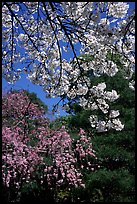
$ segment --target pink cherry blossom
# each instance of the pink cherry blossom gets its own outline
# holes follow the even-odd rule
[[[94,151],[92,147],[92,143],[90,138],[88,138],[84,130],[80,129],[78,136],[79,137],[77,141],[73,140],[64,125],[59,129],[54,129],[49,128],[48,119],[43,117],[43,110],[38,108],[35,104],[31,104],[29,98],[22,92],[16,93],[9,93],[3,96],[2,101],[3,122],[2,133],[2,172],[3,184],[9,188],[11,184],[21,191],[22,185],[26,183],[30,183],[37,178],[37,174],[40,174],[39,179],[40,185],[45,185],[45,181],[48,184],[49,188],[53,188],[56,186],[57,188],[66,187],[84,187],[85,185],[83,182],[83,176],[81,172],[81,168],[86,168],[93,169],[92,163],[89,159],[95,157]],[[28,109],[28,119],[23,118],[26,109]],[[34,125],[34,116],[37,121],[37,126]],[[28,108],[26,107],[30,104]]]

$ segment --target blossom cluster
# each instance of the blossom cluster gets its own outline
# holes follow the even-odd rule
[[[108,115],[104,121],[99,119],[97,115],[91,115],[90,118],[91,126],[97,130],[98,132],[102,132],[110,130],[111,128],[117,130],[117,131],[121,131],[124,127],[124,126],[121,122],[117,117],[118,115],[119,117],[119,111],[117,110],[110,110],[109,103],[114,101],[118,99],[119,98],[119,94],[114,90],[110,91],[106,91],[106,85],[104,81],[103,83],[99,83],[97,86],[93,86],[90,90],[90,100],[87,100],[84,96],[80,98],[80,105],[85,108],[87,109],[96,110],[101,110],[102,113]],[[109,102],[106,102],[107,101]]]
[[[18,189],[21,186],[23,181],[29,182],[30,181],[30,177],[32,173],[35,169],[38,164],[39,164],[40,160],[39,156],[35,149],[30,146],[27,145],[29,138],[22,139],[22,137],[23,131],[18,127],[13,130],[10,128],[5,127],[2,131],[2,152],[3,150],[2,159],[3,163],[2,168],[3,182],[8,188],[12,182]]]
[[[70,135],[64,125],[59,129],[50,129],[47,118],[41,117],[44,112],[38,108],[36,104],[30,103],[28,110],[28,118],[22,122],[22,117],[24,113],[22,111],[22,103],[25,109],[29,102],[29,98],[25,94],[23,90],[18,93],[8,93],[2,97],[3,102],[2,106],[3,116],[8,115],[8,120],[3,120],[2,135],[2,174],[3,184],[9,188],[13,185],[19,192],[24,184],[33,182],[35,180],[41,185],[48,185],[49,188],[57,187],[59,188],[63,186],[66,187],[84,187],[85,185],[83,182],[83,176],[80,170],[80,167],[94,170],[94,167],[92,167],[92,159],[96,158],[95,153],[92,146],[91,138],[87,138],[86,133],[81,129],[77,140],[72,139]],[[14,116],[14,120],[9,120],[9,119]],[[13,105],[11,111],[11,104]],[[15,98],[18,99],[15,102]],[[40,179],[37,181],[37,177]],[[35,116],[39,116],[38,118]]]
[[[98,116],[96,115],[91,115],[90,118],[91,125],[92,127],[96,127],[96,130],[99,132],[104,132],[110,130],[111,128],[116,130],[117,131],[121,131],[124,127],[124,126],[119,119],[120,118],[116,118],[117,116],[117,114],[113,114],[113,116],[110,115],[112,114],[110,114],[106,121],[98,119]],[[112,110],[111,112],[117,113],[119,111]]]
[[[33,119],[34,118],[38,118],[42,116],[44,113],[44,111],[41,107],[40,109],[37,104],[31,103],[30,99],[25,95],[25,91],[23,91],[19,92],[10,94],[6,93],[2,98],[2,112],[3,122],[2,120],[3,126],[9,126],[9,120],[12,121],[15,126],[20,124],[20,125],[25,123],[27,118]]]

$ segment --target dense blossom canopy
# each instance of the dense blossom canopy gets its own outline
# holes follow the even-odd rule
[[[83,178],[80,168],[90,169],[93,172],[95,167],[92,164],[92,159],[95,158],[96,159],[95,151],[93,150],[91,138],[88,138],[84,130],[80,129],[77,140],[72,139],[70,135],[64,125],[59,129],[51,129],[49,125],[49,121],[43,117],[44,110],[39,107],[35,104],[31,102],[27,95],[25,91],[21,91],[16,93],[8,93],[5,95],[3,95],[2,102],[3,123],[2,132],[2,177],[4,186],[8,188],[14,187],[20,192],[23,186],[28,183],[32,183],[36,181],[39,185],[48,186],[49,189],[55,187],[84,187]]]
[[[119,67],[113,60],[114,54],[119,54],[123,75],[130,80],[134,71],[135,59],[135,15],[134,10],[131,11],[128,2],[39,2],[3,2],[2,13],[2,20],[3,30],[2,45],[3,57],[2,61],[3,65],[3,77],[12,84],[20,78],[22,72],[26,72],[31,82],[43,86],[43,90],[51,97],[59,96],[73,98],[80,97],[80,103],[84,108],[87,103],[89,108],[96,109],[97,107],[102,110],[105,115],[109,107],[105,100],[113,101],[118,98],[116,91],[108,92],[104,91],[106,84],[100,84],[96,87],[92,87],[92,84],[86,74],[92,71],[93,75],[98,77],[104,74],[112,77],[119,71]],[[123,126],[119,120],[113,119],[113,125],[111,121],[108,126],[105,121],[102,130],[116,126],[116,130],[121,130]],[[88,55],[92,57],[92,60],[86,61],[83,55]],[[134,81],[131,80],[130,85],[131,89],[134,89]],[[72,55],[70,60],[65,59],[64,52],[67,56]],[[91,98],[95,96],[96,101],[92,103]],[[111,54],[112,58],[108,58],[108,54]],[[18,67],[21,63],[21,68]],[[93,117],[91,115],[91,122]]]

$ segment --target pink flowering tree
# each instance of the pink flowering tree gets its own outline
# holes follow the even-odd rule
[[[9,192],[13,189],[15,190],[15,195],[14,199],[10,193],[9,196],[9,200],[13,200],[15,201],[20,200],[22,191],[24,188],[31,189],[34,185],[44,189],[45,193],[47,189],[57,192],[61,189],[65,189],[81,187],[85,187],[82,174],[80,170],[82,168],[93,170],[92,159],[96,157],[92,145],[91,138],[87,138],[86,133],[81,128],[77,140],[72,139],[64,125],[59,129],[49,129],[49,122],[44,114],[44,110],[33,103],[31,101],[24,91],[14,93],[8,93],[2,96],[2,118],[3,116],[2,127],[2,174],[3,184]]]

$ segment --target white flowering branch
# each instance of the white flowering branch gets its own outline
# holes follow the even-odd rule
[[[128,83],[132,90],[134,89],[133,84],[132,75],[135,69],[135,11],[129,12],[130,6],[128,2],[44,2],[3,2],[2,7],[2,50],[3,56],[2,61],[3,77],[10,83],[14,83],[21,77],[21,73],[25,71],[28,75],[28,79],[35,84],[41,85],[48,96],[52,97],[59,96],[62,100],[66,97],[72,99],[79,97],[81,97],[80,102],[83,107],[86,102],[90,109],[93,103],[95,107],[97,106],[105,115],[108,111],[109,107],[106,101],[116,97],[116,93],[113,89],[109,94],[104,90],[99,98],[97,96],[100,89],[96,90],[98,87],[92,87],[92,83],[85,74],[85,72],[92,72],[94,76],[99,77],[104,74],[112,77],[119,71],[119,67],[113,59],[113,55],[118,54],[120,58],[123,75],[132,81]],[[106,123],[108,127],[107,130],[111,126],[117,130],[121,130],[123,126],[118,122],[121,128],[117,128],[117,123],[114,117],[113,125]],[[79,55],[85,56],[93,56],[93,60],[86,62]],[[64,59],[63,54],[64,50],[67,56],[74,55],[70,61]],[[17,63],[21,63],[24,67],[21,69],[16,69]],[[97,121],[96,127],[101,127],[102,122]],[[108,59],[108,53],[111,53],[111,58]],[[95,97],[91,92],[95,91]],[[77,51],[79,45],[79,53],[78,55]]]

